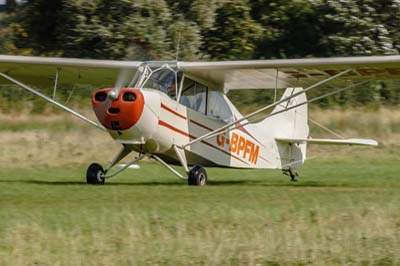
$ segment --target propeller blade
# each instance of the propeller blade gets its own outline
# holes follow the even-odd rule
[[[100,111],[96,112],[96,116],[97,114],[99,122],[100,121],[103,121],[107,115],[107,109],[109,108],[113,101],[114,100],[109,98],[111,97],[107,97],[107,98],[104,103],[105,104],[99,105],[98,110]]]
[[[109,92],[109,97],[114,100],[118,98],[119,92],[123,87],[127,86],[133,77],[135,70],[133,69],[124,68],[126,69],[121,69],[116,80],[113,90]]]

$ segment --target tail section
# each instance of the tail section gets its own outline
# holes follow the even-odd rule
[[[285,169],[294,169],[302,166],[306,157],[306,147],[307,143],[293,143],[277,142],[276,139],[307,139],[309,134],[308,119],[308,108],[307,104],[285,111],[284,110],[307,101],[306,93],[303,93],[286,101],[275,107],[271,114],[281,112],[281,113],[268,117],[262,121],[254,125],[255,129],[262,138],[266,148],[265,153],[269,160],[272,164],[272,168]],[[285,91],[281,99],[287,98],[296,93],[302,91],[302,88],[288,88]]]
[[[273,168],[287,170],[294,181],[293,170],[302,166],[306,158],[306,152],[307,144],[332,145],[357,145],[378,146],[377,141],[370,139],[361,139],[357,138],[345,139],[314,139],[309,136],[307,99],[306,94],[302,93],[292,98],[290,97],[302,91],[302,88],[287,88],[284,93],[281,99],[291,98],[275,107],[271,114],[277,114],[266,118],[262,121],[256,124],[252,124],[252,132],[255,132],[258,138],[263,145],[262,154],[260,157],[263,157],[265,162],[261,167],[268,168]]]

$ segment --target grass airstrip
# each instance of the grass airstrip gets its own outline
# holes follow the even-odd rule
[[[96,159],[105,164],[117,150],[110,144],[98,144],[111,142],[95,131],[63,128],[45,133],[39,128],[31,130],[18,128],[14,131],[1,130],[0,173],[0,265],[275,265],[400,265],[400,153],[396,144],[386,144],[377,148],[352,147],[317,150],[310,148],[309,159],[300,172],[299,182],[292,183],[278,171],[208,168],[209,185],[205,187],[189,187],[158,164],[151,161],[142,162],[140,170],[129,170],[102,186],[86,186],[84,178],[87,164]]]

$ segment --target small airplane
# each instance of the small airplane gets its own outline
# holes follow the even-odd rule
[[[99,163],[93,163],[87,168],[86,178],[87,184],[104,184],[105,179],[113,177],[146,157],[155,159],[177,176],[192,185],[203,186],[207,184],[207,174],[204,167],[213,166],[240,168],[280,169],[295,182],[297,169],[303,165],[306,159],[307,144],[366,145],[377,146],[377,141],[368,139],[314,139],[310,137],[308,121],[308,104],[339,92],[364,85],[371,80],[388,80],[400,78],[400,56],[379,56],[336,58],[200,62],[164,61],[150,61],[146,62],[12,56],[0,55],[0,84],[14,84],[40,97],[101,130],[108,132],[113,139],[121,145],[121,149],[104,169]],[[230,90],[273,89],[284,89],[283,96],[272,103],[243,117],[226,95]],[[91,101],[93,109],[99,123],[84,116],[55,99],[57,87],[74,84],[88,85],[102,89],[94,90]],[[327,94],[307,100],[306,92],[323,86],[331,88]],[[53,97],[46,96],[35,88],[54,86]],[[136,152],[132,160],[119,167],[113,167],[132,152]],[[170,165],[177,164],[183,167],[184,175]]]

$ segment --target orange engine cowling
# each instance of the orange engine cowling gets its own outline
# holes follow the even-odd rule
[[[109,95],[112,89],[108,88],[106,89],[102,89],[94,92],[92,98],[92,103],[93,109],[98,119],[105,128],[112,130],[127,130],[137,123],[140,118],[144,108],[144,97],[140,90],[127,88],[120,89],[117,99],[113,100]]]

